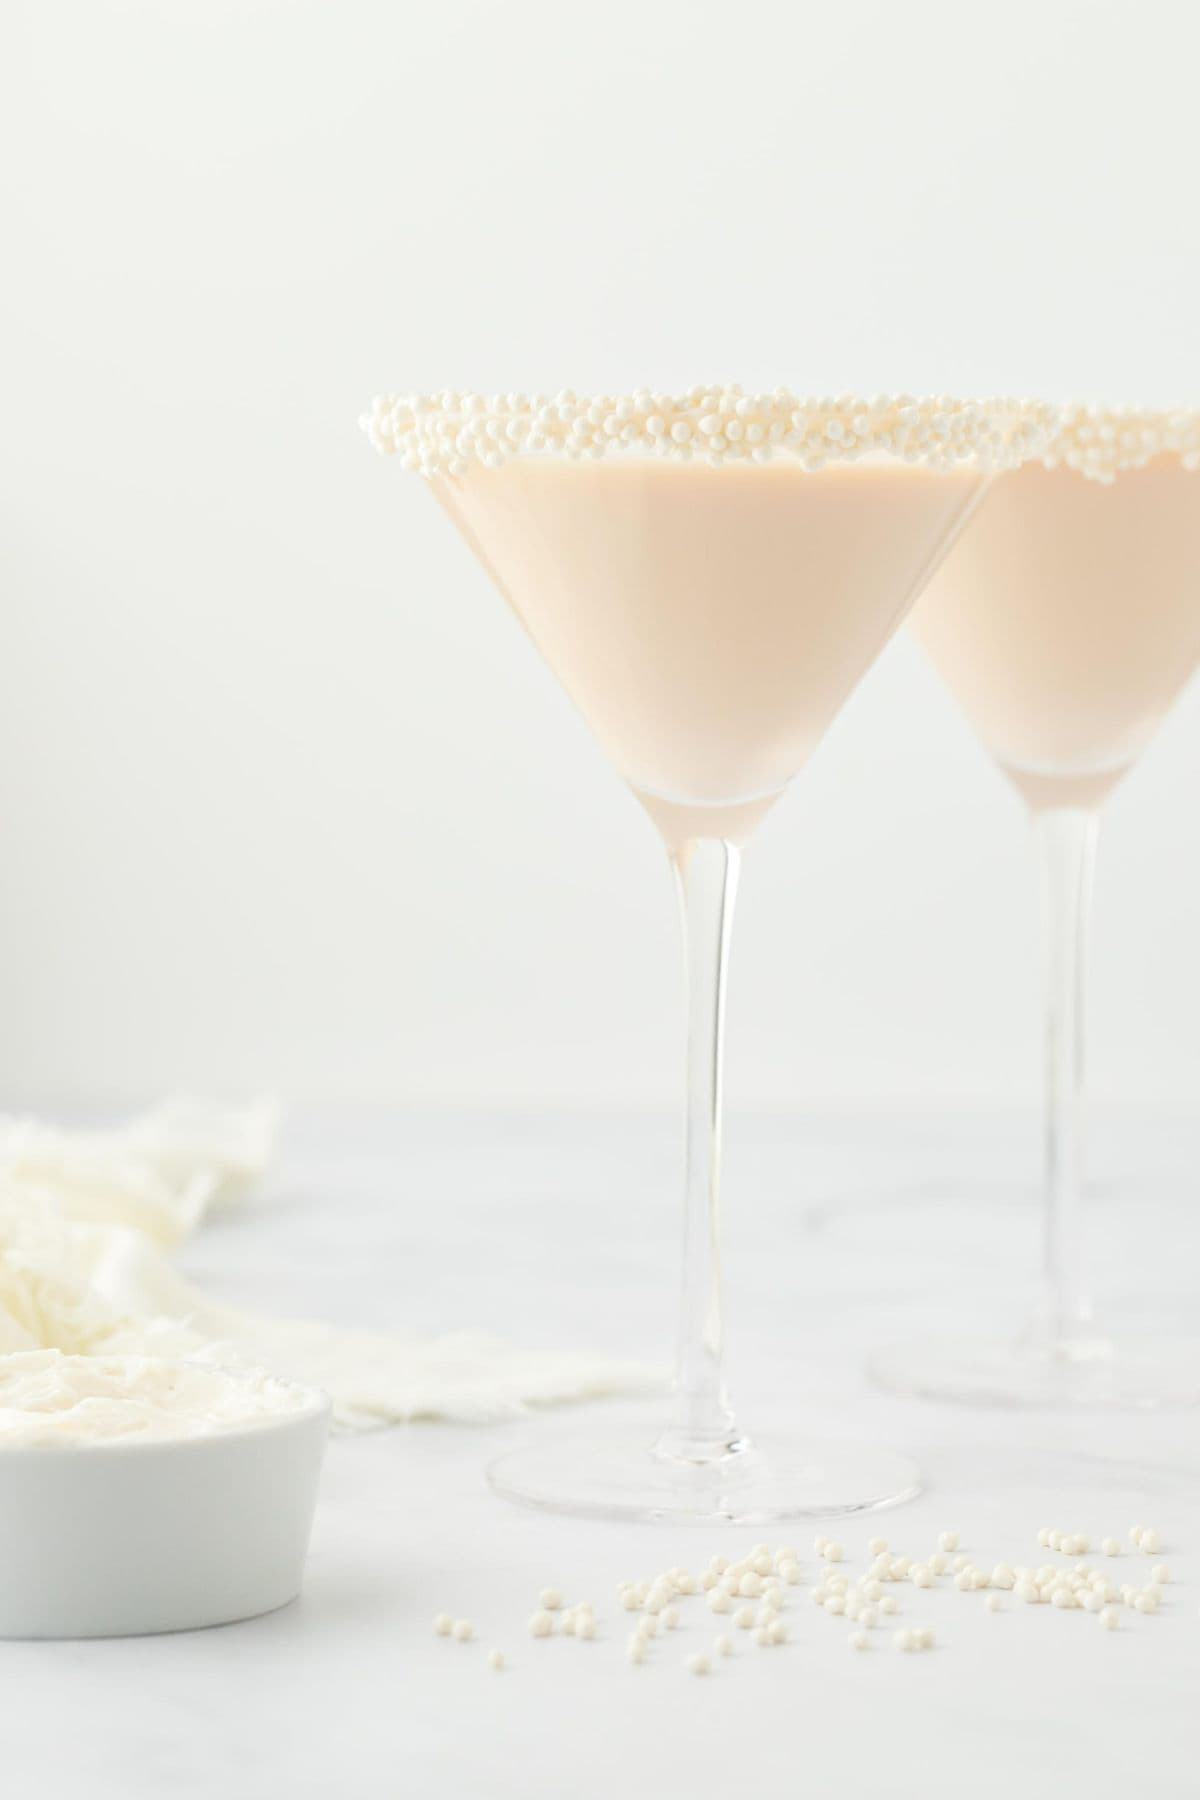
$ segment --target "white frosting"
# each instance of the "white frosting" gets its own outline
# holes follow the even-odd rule
[[[322,1403],[318,1391],[276,1379],[260,1369],[229,1369],[138,1355],[73,1355],[51,1349],[0,1356],[0,1450],[44,1445],[143,1442],[203,1437],[312,1410]]]
[[[810,470],[879,453],[943,470],[968,465],[992,470],[1016,466],[1040,452],[1056,414],[1042,402],[1002,399],[982,401],[900,395],[803,398],[785,388],[753,395],[736,386],[696,386],[678,395],[641,389],[624,396],[581,396],[568,389],[556,395],[403,394],[378,396],[360,424],[377,450],[399,456],[403,467],[429,475],[461,475],[474,463],[497,468],[514,455],[539,450],[596,458],[633,450],[687,460],[697,454],[712,464],[790,456]]]

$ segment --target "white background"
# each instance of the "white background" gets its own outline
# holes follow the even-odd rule
[[[0,55],[0,257],[0,1095],[130,1099],[177,1085],[384,1100],[659,1101],[677,1092],[680,988],[672,898],[654,835],[419,484],[369,454],[354,421],[377,388],[683,385],[703,377],[809,389],[1035,391],[1062,397],[1196,401],[1200,281],[1193,5],[752,0],[429,0],[9,0]],[[1020,809],[904,638],[871,675],[747,859],[732,996],[731,1094],[740,1101],[1021,1099],[1036,1087],[1036,910]],[[1097,904],[1093,1085],[1108,1096],[1186,1102],[1200,1081],[1199,823],[1200,693],[1189,693],[1110,810]]]

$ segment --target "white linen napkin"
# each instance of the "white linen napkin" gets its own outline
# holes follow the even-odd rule
[[[199,1226],[208,1210],[246,1200],[271,1165],[278,1123],[274,1109],[263,1104],[240,1110],[175,1099],[116,1130],[83,1132],[0,1117],[0,1354],[45,1347],[80,1354],[136,1353],[255,1364],[328,1390],[338,1425],[355,1431],[412,1419],[437,1417],[473,1422],[511,1419],[532,1405],[657,1390],[663,1384],[659,1371],[582,1352],[528,1351],[483,1333],[461,1332],[425,1339],[337,1327],[316,1321],[260,1317],[212,1300],[177,1273],[165,1253]]]

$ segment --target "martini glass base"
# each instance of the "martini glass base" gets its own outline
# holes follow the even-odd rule
[[[1161,1335],[1114,1339],[1099,1334],[1054,1343],[1033,1337],[1015,1340],[976,1338],[916,1340],[879,1349],[869,1360],[868,1373],[883,1387],[906,1396],[998,1406],[1149,1409],[1200,1404],[1200,1338]]]
[[[556,1433],[499,1458],[487,1471],[491,1488],[506,1498],[547,1511],[615,1519],[707,1523],[764,1523],[777,1520],[848,1515],[895,1505],[919,1493],[919,1474],[914,1464],[885,1450],[780,1438],[745,1444],[715,1461],[696,1464],[656,1454],[646,1428],[627,1423],[586,1432]]]

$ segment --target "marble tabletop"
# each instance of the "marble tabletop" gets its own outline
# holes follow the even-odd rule
[[[483,1476],[489,1458],[530,1436],[620,1415],[618,1402],[486,1428],[427,1424],[332,1442],[303,1600],[269,1618],[207,1632],[106,1642],[0,1644],[6,1775],[16,1790],[123,1800],[410,1796],[420,1800],[580,1800],[765,1792],[974,1800],[1145,1795],[1180,1800],[1200,1793],[1200,1413],[1034,1414],[901,1400],[871,1388],[861,1369],[871,1346],[919,1331],[1014,1327],[1030,1297],[1037,1264],[1036,1122],[1031,1116],[807,1116],[739,1115],[729,1123],[726,1195],[731,1383],[744,1425],[891,1444],[918,1459],[926,1490],[907,1506],[836,1528],[853,1559],[877,1530],[896,1548],[928,1552],[944,1527],[981,1563],[1042,1560],[1035,1534],[1043,1523],[1098,1537],[1153,1521],[1173,1575],[1162,1610],[1105,1633],[1090,1615],[1013,1603],[991,1615],[978,1595],[903,1589],[904,1618],[935,1627],[937,1650],[905,1657],[878,1631],[867,1654],[849,1650],[845,1625],[809,1604],[812,1526],[778,1532],[802,1550],[804,1585],[789,1591],[789,1644],[768,1652],[738,1633],[738,1653],[703,1680],[685,1673],[683,1657],[710,1646],[716,1625],[701,1601],[687,1602],[682,1627],[635,1668],[623,1654],[629,1621],[613,1596],[618,1579],[741,1552],[770,1531],[619,1525],[543,1516],[493,1498]],[[208,1226],[183,1257],[187,1273],[234,1303],[417,1331],[482,1326],[519,1341],[666,1359],[673,1336],[678,1270],[677,1129],[662,1116],[310,1115],[291,1121],[279,1175],[261,1204]],[[1199,1121],[1112,1114],[1096,1121],[1090,1249],[1098,1299],[1112,1307],[1200,1323]],[[596,1605],[596,1641],[531,1640],[525,1622],[545,1584]],[[443,1609],[475,1620],[479,1641],[463,1646],[431,1635],[431,1615]],[[508,1660],[497,1675],[485,1659],[494,1644]],[[1134,1579],[1128,1551],[1115,1578]]]

